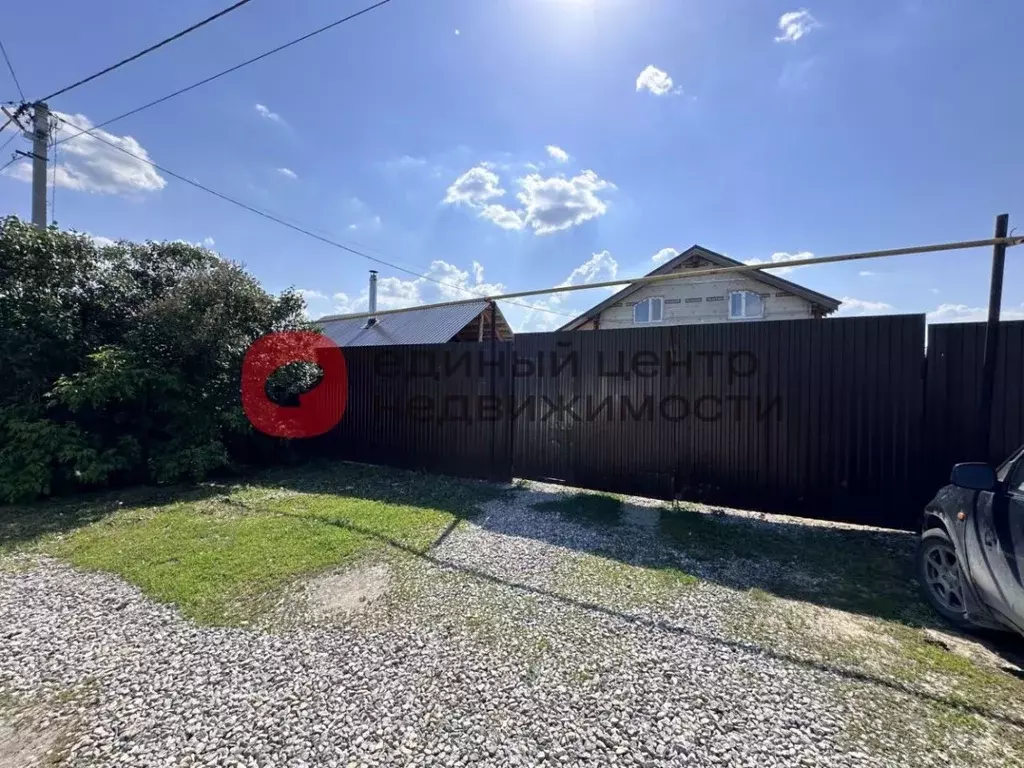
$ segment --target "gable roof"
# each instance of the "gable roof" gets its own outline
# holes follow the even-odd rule
[[[841,302],[836,299],[763,271],[741,273],[748,277],[800,297],[823,308],[825,315],[837,310]],[[644,277],[671,273],[692,258],[697,257],[717,266],[741,266],[741,262],[709,250],[698,245],[694,245],[648,273]],[[629,285],[558,329],[560,331],[573,330],[585,322],[593,318],[612,305],[622,301],[643,288],[645,284]],[[685,279],[685,273],[680,273],[680,277]]]
[[[419,308],[411,308],[406,311],[378,316],[374,324],[367,328],[367,317],[328,316],[315,321],[325,334],[341,347],[447,343],[468,324],[490,306],[488,300],[455,305]]]

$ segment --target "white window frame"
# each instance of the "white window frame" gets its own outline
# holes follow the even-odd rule
[[[633,306],[633,321],[634,325],[656,324],[664,321],[664,297],[656,296],[658,297],[649,297],[643,300],[636,302]],[[636,313],[637,307],[644,302],[649,304],[647,320],[638,320]],[[658,321],[651,319],[654,302],[658,302],[660,309]]]
[[[762,295],[755,291],[743,290],[731,291],[727,293],[728,314],[729,320],[743,320],[762,319],[765,315],[765,299]],[[760,301],[760,313],[756,315],[751,315],[746,313],[747,303],[747,297],[751,295],[757,296]],[[733,314],[733,295],[738,295],[742,296],[742,313],[738,315]]]

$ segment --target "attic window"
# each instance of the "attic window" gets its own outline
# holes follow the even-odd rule
[[[663,318],[663,298],[659,297],[653,297],[638,302],[633,306],[634,324],[661,323]]]
[[[764,317],[764,300],[759,293],[748,291],[736,291],[728,293],[729,305],[729,319],[755,319]]]

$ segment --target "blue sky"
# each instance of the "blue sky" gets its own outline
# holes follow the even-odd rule
[[[264,61],[108,127],[105,136],[175,171],[326,236],[451,284],[491,292],[644,274],[654,267],[656,253],[697,243],[744,261],[804,253],[820,255],[991,236],[994,214],[1006,211],[1024,231],[1024,103],[1018,98],[1024,51],[1007,32],[1024,28],[1024,3],[1006,0],[978,4],[967,0],[872,0],[796,3],[761,0],[395,0],[390,4]],[[86,138],[64,144],[58,157],[57,222],[102,238],[204,240],[226,257],[243,262],[273,292],[292,285],[307,292],[312,315],[362,309],[368,262],[229,205]],[[368,0],[258,0],[176,43],[55,100],[50,106],[79,122],[98,123],[361,8]],[[2,38],[29,99],[59,88],[218,10],[228,0],[54,2],[43,35],[24,27],[24,15],[8,14]],[[844,300],[844,312],[931,312],[933,320],[979,319],[986,303],[990,252],[978,250],[790,270],[782,276]],[[378,265],[385,307],[468,295]],[[1024,317],[1024,249],[1010,249],[1004,299],[1006,317]],[[29,187],[16,164],[0,180],[0,210],[29,217]],[[520,331],[553,328],[570,318],[508,305],[506,315]],[[570,315],[608,295],[599,290],[538,302],[542,308]],[[0,100],[18,99],[14,83],[0,70]]]

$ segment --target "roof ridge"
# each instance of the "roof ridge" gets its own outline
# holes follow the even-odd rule
[[[760,270],[755,272],[742,273],[751,278],[799,296],[810,302],[827,308],[831,311],[838,309],[841,301],[793,282]],[[744,263],[698,244],[694,244],[645,274],[644,277],[669,273],[694,255],[698,255],[720,266],[738,266]],[[601,312],[616,302],[621,301],[643,288],[646,284],[631,283],[611,296],[582,313],[562,326],[557,330],[562,331],[572,330]]]

